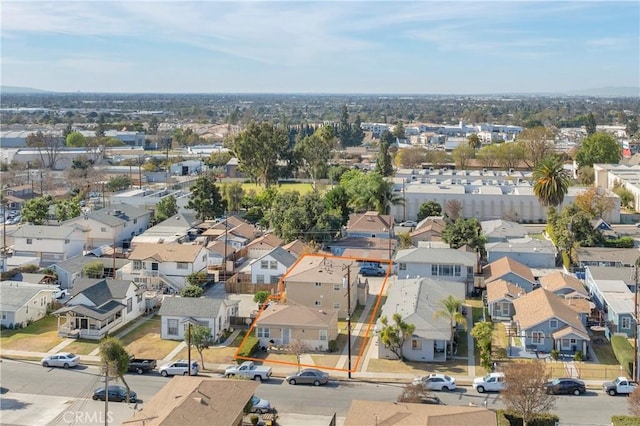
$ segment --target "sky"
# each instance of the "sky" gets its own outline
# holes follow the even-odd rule
[[[0,83],[4,86],[19,86],[59,92],[199,93],[315,93],[472,94],[507,93],[555,93],[605,87],[640,87],[640,1],[478,1],[381,1],[377,0],[303,1],[184,1],[180,0],[64,1],[3,0],[0,9]]]

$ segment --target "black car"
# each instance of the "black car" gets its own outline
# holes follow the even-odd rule
[[[580,395],[586,393],[586,387],[584,382],[580,380],[571,378],[556,378],[547,383],[546,388],[548,393],[557,395],[562,394],[567,394]]]
[[[109,401],[114,401],[119,402],[126,401],[127,397],[127,391],[125,387],[121,386],[114,385],[108,387],[109,390],[108,395]],[[93,396],[93,400],[105,400],[105,391],[104,387],[95,390]],[[132,391],[129,394],[129,402],[133,403],[137,401],[137,394]]]

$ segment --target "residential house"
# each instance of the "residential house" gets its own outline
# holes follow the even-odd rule
[[[186,176],[193,175],[197,174],[201,172],[205,166],[204,162],[197,160],[185,160],[177,163],[171,164],[170,169],[170,173],[175,176]]]
[[[101,339],[114,330],[120,328],[140,316],[145,310],[144,290],[132,281],[105,278],[103,279],[81,279],[76,281],[70,298],[65,307],[61,308],[54,312],[58,319],[58,334],[66,337],[83,338],[97,340]]]
[[[247,259],[257,259],[261,258],[265,254],[282,245],[283,241],[273,233],[269,233],[257,238],[252,241],[246,246],[247,254]]]
[[[303,305],[271,303],[260,315],[256,320],[255,329],[256,336],[260,342],[260,346],[268,349],[272,347],[285,347],[295,341],[303,342],[311,351],[329,351],[329,341],[336,340],[338,334],[337,311],[327,311],[320,309],[307,307]]]
[[[594,219],[590,221],[592,228],[600,231],[605,239],[615,239],[619,238],[618,233],[614,231],[610,224],[605,221],[606,220],[599,218],[601,219]]]
[[[488,307],[489,315],[493,321],[510,321],[515,313],[515,310],[513,306],[513,300],[525,294],[523,289],[516,285],[501,279],[499,279],[487,284],[486,293],[487,297],[486,302]]]
[[[208,268],[210,274],[217,270],[224,269],[224,265],[226,264],[226,270],[229,271],[233,270],[233,263],[239,251],[237,248],[225,243],[224,239],[222,240],[217,240],[209,242],[207,246],[207,254],[208,258],[207,262]]]
[[[413,246],[418,246],[421,241],[442,241],[442,234],[446,226],[446,222],[443,217],[430,216],[419,222],[414,230],[410,234],[411,241]]]
[[[133,410],[133,417],[121,424],[129,426],[152,426],[175,425],[209,426],[213,423],[221,425],[238,426],[243,426],[244,410],[259,385],[256,381],[240,380],[217,379],[200,376],[191,377],[175,376],[138,410]]]
[[[603,295],[607,308],[604,315],[605,335],[609,340],[613,335],[622,334],[629,338],[633,338],[637,323],[635,319],[636,312],[634,304],[635,298],[635,294],[631,292],[604,292]]]
[[[384,401],[362,400],[353,400],[347,413],[343,426],[382,425],[423,425],[446,426],[450,425],[461,426],[493,426],[498,425],[496,413],[490,409],[475,406],[441,405]]]
[[[200,298],[194,298],[174,296],[172,297],[165,297],[158,313],[161,317],[161,339],[184,341],[189,323],[194,324],[202,325],[210,328],[212,337],[216,340],[222,335],[224,331],[230,329],[230,317],[238,315],[238,310],[239,300],[234,300],[204,297]]]
[[[618,267],[614,268],[610,267],[592,266],[585,267],[585,285],[593,302],[595,303],[597,308],[601,310],[606,310],[607,306],[604,296],[604,292],[613,292],[622,293],[633,292],[635,288],[634,276],[635,272],[634,268],[628,267]]]
[[[118,247],[128,247],[131,241],[135,236],[143,233],[148,227],[152,213],[151,211],[129,205],[124,204],[112,204],[110,207],[94,210],[64,223],[67,224],[75,223],[81,225],[85,228],[89,229],[86,241],[86,248],[91,249],[105,245],[110,245]]]
[[[346,228],[346,237],[360,237],[365,238],[370,237],[375,238],[390,239],[395,238],[394,229],[394,220],[392,215],[382,215],[375,211],[368,211],[364,213],[354,213],[350,215]]]
[[[255,226],[247,223],[242,223],[232,228],[222,229],[221,234],[216,239],[224,242],[239,250],[243,250],[243,257],[245,256],[244,252],[247,245],[259,235],[259,232]],[[202,234],[206,236],[211,231],[216,230],[220,231],[220,224],[219,224]]]
[[[53,292],[57,290],[56,286],[17,281],[0,281],[0,325],[7,328],[22,327],[40,319],[47,315],[47,308],[51,305]]]
[[[182,210],[171,217],[145,230],[143,233],[132,238],[131,244],[142,243],[157,243],[155,244],[182,243],[191,241],[197,236],[197,225],[202,221],[196,218],[195,212],[188,210]]]
[[[502,219],[497,219],[495,220],[489,220],[481,221],[480,223],[483,235],[487,238],[487,243],[506,242],[515,239],[520,239],[528,237],[528,232],[522,224],[515,222]]]
[[[277,284],[282,277],[297,260],[297,258],[285,250],[281,247],[277,247],[255,259],[248,265],[250,272],[252,283],[261,284]]]
[[[349,237],[327,243],[326,242],[325,247],[333,256],[359,258],[373,260],[388,260],[392,258],[397,245],[397,240],[393,239],[372,237]]]
[[[564,302],[562,298],[543,288],[539,288],[514,300],[513,304],[516,312],[514,319],[517,325],[518,335],[522,340],[527,350],[548,353],[555,348],[561,353],[572,355],[579,351],[586,355],[590,338],[587,331],[576,310]]]
[[[208,251],[204,246],[197,244],[159,244],[142,243],[132,246],[128,259],[132,262],[117,273],[124,279],[130,279],[136,282],[145,283],[154,287],[162,287],[167,286],[178,291],[187,284],[187,277],[192,274],[202,272],[207,273]]]
[[[29,185],[24,184],[9,187],[4,190],[4,203],[8,209],[15,210],[21,210],[25,203],[29,200],[40,195],[35,192],[33,184]]]
[[[452,328],[449,319],[435,316],[436,312],[440,311],[444,308],[439,303],[449,296],[464,300],[465,296],[465,284],[461,282],[443,280],[428,278],[413,278],[411,279],[398,279],[388,290],[386,302],[382,308],[381,317],[387,317],[390,321],[394,314],[398,313],[406,323],[413,324],[415,329],[410,339],[406,341],[403,347],[403,356],[407,359],[413,361],[446,361],[447,357],[446,349],[454,337]],[[395,359],[396,355],[379,341],[377,358],[388,358]],[[380,318],[375,329],[377,333],[383,328]]]
[[[563,298],[588,298],[589,296],[587,291],[581,281],[574,276],[565,273],[561,271],[558,271],[553,273],[542,276],[538,280],[542,288],[543,288]]]
[[[612,267],[632,267],[640,255],[640,251],[636,248],[623,249],[619,248],[595,247],[581,247],[576,250],[576,255],[579,267],[583,268],[589,266]]]
[[[28,283],[41,284],[45,284],[56,285],[56,276],[48,273],[31,273],[19,272],[11,278],[15,281],[19,281]]]
[[[84,256],[76,256],[50,266],[56,272],[59,284],[62,289],[72,289],[77,280],[84,277],[83,269],[86,264],[99,261],[104,265],[104,277],[116,277],[116,271],[131,262],[127,259],[113,256],[105,257],[96,257],[88,254]]]
[[[530,292],[536,284],[535,278],[530,268],[523,264],[506,256],[483,267],[484,282],[487,286],[490,282],[501,279],[517,285],[522,288],[525,292]]]
[[[298,258],[304,254],[312,254],[314,251],[313,247],[312,247],[298,239],[295,240],[281,247],[293,255]]]
[[[397,274],[399,278],[422,277],[426,277],[466,283],[467,288],[468,295],[473,291],[474,281],[474,273],[478,263],[478,255],[474,252],[470,252],[460,249],[418,247],[409,249],[399,250],[395,257],[395,262],[397,265]]]
[[[74,224],[62,225],[58,226],[38,225],[25,224],[15,231],[13,235],[14,239],[14,253],[18,256],[27,256],[40,258],[40,265],[47,266],[82,254],[86,243],[87,234],[88,228]]]
[[[508,241],[494,242],[485,244],[485,248],[487,255],[487,261],[490,263],[505,257],[510,258],[530,268],[554,268],[556,264],[557,251],[553,243],[548,240],[526,237],[518,239],[512,239]]]
[[[331,313],[337,310],[339,318],[346,318],[349,306],[352,312],[356,309],[357,305],[366,303],[364,297],[358,298],[358,272],[356,264],[353,260],[336,257],[313,255],[305,255],[283,276],[283,290],[288,302],[326,311]]]

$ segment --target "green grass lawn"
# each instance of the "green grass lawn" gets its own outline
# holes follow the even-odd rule
[[[313,187],[311,183],[281,183],[278,187],[278,191],[298,191],[302,195],[313,191]],[[242,188],[245,193],[256,192],[254,193],[258,194],[263,191],[265,187],[261,184],[257,185],[253,183],[243,183]]]
[[[79,355],[88,355],[99,346],[99,340],[80,339],[76,339],[74,342],[64,347],[64,351],[73,353]]]
[[[0,347],[4,349],[19,350],[41,352],[46,352],[62,342],[62,338],[58,336],[57,321],[57,317],[50,315],[39,320],[24,328],[17,330],[0,330]]]

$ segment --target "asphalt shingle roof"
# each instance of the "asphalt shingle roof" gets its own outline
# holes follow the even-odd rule
[[[21,307],[32,298],[42,291],[48,290],[52,292],[58,289],[56,286],[28,283],[16,281],[2,281],[0,284],[0,311],[13,312]]]
[[[181,297],[175,296],[173,297],[165,297],[158,314],[162,316],[198,317],[199,318],[213,318],[217,316],[222,306],[229,306],[235,303],[239,303],[239,301],[233,301],[225,299],[211,298],[206,297],[198,298]]]
[[[108,278],[100,279],[89,279],[86,278],[77,280],[73,287],[72,298],[81,293],[98,307],[112,300],[121,300],[125,298],[128,289],[132,282],[127,280],[117,280]]]

